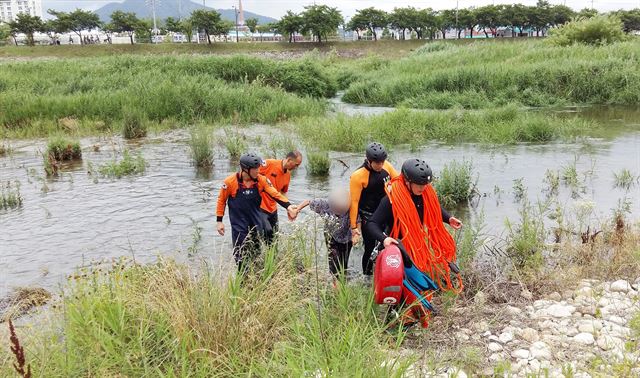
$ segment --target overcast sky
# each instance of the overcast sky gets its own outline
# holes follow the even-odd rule
[[[390,11],[395,7],[412,6],[419,8],[429,8],[438,9],[455,8],[456,0],[438,1],[415,0],[411,1],[403,0],[387,0],[383,1],[367,0],[316,0],[315,4],[325,4],[337,8],[342,11],[343,16],[348,17],[352,16],[356,10],[373,6],[379,9]],[[296,12],[302,11],[305,5],[313,4],[313,1],[301,0],[243,0],[243,8],[258,14],[279,18],[288,10]],[[50,8],[66,11],[80,8],[94,10],[108,3],[121,1],[107,0],[42,0],[44,14]],[[601,11],[636,8],[640,7],[640,0],[593,0],[593,6]],[[536,0],[505,1],[495,0],[459,0],[459,7],[480,6],[495,3],[495,4],[520,3],[527,5],[535,5]],[[587,7],[591,7],[592,0],[551,0],[550,4],[565,4],[577,10]],[[204,0],[207,6],[219,9],[229,9],[233,5],[237,4],[237,0]],[[160,2],[176,2],[180,0],[156,0]],[[193,1],[201,5],[203,0]],[[181,0],[185,2],[190,0]]]

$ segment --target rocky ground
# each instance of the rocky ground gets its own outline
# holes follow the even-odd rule
[[[535,300],[529,299],[527,306],[502,306],[493,310],[501,313],[494,324],[490,321],[471,321],[464,327],[457,327],[454,336],[458,345],[473,345],[484,352],[478,371],[467,371],[457,368],[435,369],[423,366],[418,370],[414,370],[408,375],[447,377],[486,376],[547,377],[640,376],[640,278],[634,282],[620,280],[613,282],[600,282],[593,280],[581,280],[574,289],[561,293],[555,292],[543,299]]]

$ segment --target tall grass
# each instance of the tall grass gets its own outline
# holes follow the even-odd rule
[[[141,110],[129,107],[124,107],[122,113],[123,122],[122,131],[123,137],[126,139],[135,139],[145,137],[147,134],[147,129],[143,117],[143,113]]]
[[[141,174],[145,172],[146,168],[146,162],[142,156],[143,155],[138,154],[134,157],[125,149],[122,156],[122,159],[118,160],[115,159],[111,162],[103,165],[99,167],[99,172],[104,176],[114,178],[121,178],[125,176]]]
[[[542,106],[576,104],[637,104],[640,100],[640,57],[637,53],[640,41],[634,40],[603,46],[574,45],[566,47],[552,46],[541,41],[516,41],[504,43],[497,41],[485,41],[466,44],[456,44],[440,51],[417,53],[392,63],[387,67],[363,75],[352,83],[343,98],[346,102],[395,106],[401,104],[425,108],[442,108],[460,106],[469,108],[494,106],[514,102],[529,106]]]
[[[591,18],[578,19],[551,29],[548,42],[553,45],[562,46],[570,46],[576,43],[580,43],[594,45],[601,45],[628,40],[630,38],[623,32],[623,24],[619,17],[615,15],[597,15]]]
[[[241,133],[237,131],[226,128],[224,131],[225,134],[223,142],[226,148],[229,155],[230,159],[234,160],[238,160],[242,154],[246,152],[248,148],[248,144],[245,136]]]
[[[120,121],[124,119],[123,108],[136,109],[142,119],[158,122],[168,119],[186,123],[201,120],[217,122],[234,118],[241,122],[255,122],[272,123],[303,115],[322,115],[326,106],[326,101],[309,97],[307,91],[331,95],[331,79],[319,71],[313,62],[281,62],[239,57],[233,58],[211,57],[148,57],[121,56],[105,58],[88,58],[79,60],[37,61],[3,64],[0,68],[0,101],[3,105],[0,121],[9,131],[24,128],[62,128],[57,121],[66,117],[74,118],[81,127],[87,120],[109,124],[114,120]],[[277,75],[265,75],[265,71],[277,71]],[[287,92],[287,87],[301,96]]]
[[[80,145],[78,141],[73,141],[61,136],[55,136],[50,139],[47,144],[46,154],[51,158],[57,161],[66,161],[70,160],[81,159],[82,153]]]
[[[282,245],[276,257],[275,249],[267,251],[264,257],[248,275],[222,278],[206,267],[196,270],[165,259],[146,267],[119,260],[109,267],[97,266],[83,269],[64,289],[59,327],[48,331],[40,330],[42,338],[23,339],[36,376],[275,376],[400,376],[407,368],[407,359],[393,354],[394,337],[384,332],[384,326],[377,317],[370,289],[357,285],[340,285],[335,290],[312,272],[309,239],[302,237]]]
[[[477,178],[474,181],[472,163],[468,161],[457,162],[453,161],[444,166],[436,178],[434,185],[441,203],[444,207],[452,207],[468,201],[472,196],[475,190]]]
[[[20,184],[17,180],[13,185],[10,180],[5,183],[7,184],[0,183],[0,210],[17,208],[22,206],[23,199],[20,193]]]
[[[328,176],[330,171],[331,163],[328,152],[324,151],[312,151],[307,153],[307,172],[313,176]]]
[[[401,109],[374,116],[347,116],[341,113],[337,117],[324,119],[310,118],[303,119],[291,125],[292,131],[297,133],[304,139],[320,149],[339,151],[360,151],[368,140],[377,140],[387,145],[409,144],[414,145],[436,140],[448,142],[462,142],[469,141],[486,143],[509,144],[520,142],[546,142],[557,139],[571,138],[596,128],[596,123],[576,118],[569,119],[532,112],[525,112],[513,106],[489,110],[471,111],[455,111],[429,112]]]
[[[209,167],[213,165],[213,136],[212,131],[204,127],[194,127],[190,132],[190,136],[189,145],[193,162],[198,167]]]
[[[640,176],[633,174],[630,170],[625,168],[619,171],[613,173],[614,181],[614,186],[618,188],[629,189],[636,185],[640,180]]]

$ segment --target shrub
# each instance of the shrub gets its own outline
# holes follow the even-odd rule
[[[75,141],[72,141],[60,136],[58,136],[49,140],[47,146],[46,154],[52,159],[56,161],[64,161],[80,159],[82,158],[82,153],[79,142]]]
[[[141,111],[136,108],[129,107],[125,107],[122,112],[123,126],[122,132],[125,139],[134,139],[144,137],[147,135],[147,130],[146,126],[144,122],[144,117]]]
[[[577,43],[596,45],[604,45],[627,40],[628,39],[623,30],[623,24],[620,18],[615,15],[598,15],[594,17],[579,19],[569,22],[549,31],[549,43],[559,46],[568,46]]]
[[[213,136],[210,130],[203,127],[191,129],[189,145],[191,152],[191,156],[194,163],[197,167],[209,167],[213,165],[213,149],[212,145],[213,141]]]
[[[328,152],[324,151],[318,152],[309,152],[306,157],[307,159],[307,171],[313,176],[326,176],[329,174],[331,163]]]
[[[434,185],[438,195],[439,199],[443,206],[447,207],[451,207],[468,201],[472,195],[475,189],[476,183],[473,178],[473,168],[471,162],[465,161],[461,162],[453,161],[444,166],[442,170],[436,179]]]
[[[121,161],[114,160],[113,162],[103,165],[99,168],[99,172],[106,177],[119,178],[130,175],[142,174],[146,169],[146,163],[143,157],[139,154],[134,157],[133,158],[126,149],[123,153],[123,157]]]

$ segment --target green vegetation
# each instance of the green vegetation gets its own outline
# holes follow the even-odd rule
[[[434,186],[437,192],[441,204],[446,207],[452,207],[462,203],[466,203],[476,191],[477,177],[474,181],[473,174],[473,167],[471,162],[467,161],[460,162],[452,161],[444,166],[437,176],[435,180]]]
[[[143,116],[142,112],[136,108],[125,107],[122,112],[123,123],[122,134],[125,139],[133,139],[145,137],[147,134],[147,130]]]
[[[367,73],[352,83],[343,98],[346,102],[392,106],[404,105],[414,107],[439,109],[453,107],[476,108],[490,108],[514,102],[527,106],[554,106],[572,104],[637,104],[640,100],[640,59],[637,53],[640,41],[635,40],[596,47],[579,44],[566,47],[554,46],[538,40],[521,41],[486,41],[451,45],[447,49],[439,47],[428,53],[420,52],[396,61],[381,69]]]
[[[213,135],[211,130],[204,127],[195,127],[191,129],[190,134],[189,146],[191,151],[191,156],[194,163],[197,167],[211,167],[213,164]]]
[[[623,30],[624,25],[620,18],[616,15],[599,15],[594,17],[575,20],[550,31],[549,43],[559,46],[568,46],[578,43],[593,45],[604,45],[627,40],[629,38]]]
[[[248,144],[246,140],[246,136],[239,132],[234,130],[227,129],[224,130],[225,134],[223,143],[226,148],[229,155],[230,159],[234,160],[238,160],[242,154],[246,152],[248,148]]]
[[[57,161],[65,161],[78,159],[82,159],[82,153],[81,148],[79,142],[69,140],[61,136],[55,136],[48,141],[46,153],[49,157]]]
[[[306,157],[307,163],[307,172],[313,176],[328,176],[330,171],[331,163],[328,152],[324,151],[313,151],[307,153]]]
[[[392,335],[384,331],[384,325],[377,316],[370,289],[357,285],[339,285],[335,290],[313,273],[313,246],[306,237],[300,236],[281,244],[277,255],[270,249],[251,274],[226,279],[213,275],[205,265],[197,271],[171,261],[162,260],[149,266],[136,265],[123,260],[115,262],[110,267],[94,266],[81,270],[65,287],[62,300],[54,313],[59,315],[60,324],[50,329],[33,329],[31,335],[20,334],[21,342],[29,352],[28,361],[36,376],[84,375],[167,376],[303,376],[312,372],[322,375],[349,376],[401,376],[411,361],[390,351],[397,343]],[[0,375],[12,376],[10,363],[0,363]]]
[[[614,179],[614,186],[619,188],[628,189],[632,187],[637,184],[640,179],[640,177],[633,174],[630,170],[626,169],[622,169],[621,171],[613,173]]]
[[[7,181],[6,184],[0,183],[0,210],[11,209],[21,207],[23,200],[20,193],[20,183],[17,181],[12,185],[11,181]]]
[[[474,111],[446,111],[430,112],[401,109],[374,116],[348,116],[341,114],[334,118],[306,118],[289,127],[307,141],[312,141],[315,147],[326,150],[341,151],[361,151],[367,141],[376,140],[390,146],[401,144],[419,145],[429,141],[438,140],[448,142],[461,142],[470,141],[486,143],[509,144],[520,142],[547,142],[557,139],[568,139],[596,128],[595,124],[586,120],[561,118],[537,113],[524,112],[516,107],[511,106],[497,109]]]
[[[332,78],[311,61],[278,62],[246,57],[153,57],[115,56],[117,57],[60,61],[20,62],[0,65],[0,98],[5,110],[0,116],[0,124],[5,126],[4,134],[10,134],[28,126],[50,131],[61,118],[72,117],[80,121],[107,122],[124,119],[128,108],[141,118],[157,123],[170,120],[186,123],[201,120],[221,123],[233,119],[239,122],[257,122],[272,123],[302,115],[322,115],[326,106],[324,101],[287,94],[284,89],[306,95],[322,96],[334,94],[335,88]],[[73,66],[75,70],[67,70],[67,66]]]
[[[540,269],[545,245],[546,230],[544,223],[544,208],[540,205],[535,206],[531,204],[526,200],[523,200],[522,206],[519,212],[520,218],[517,223],[513,223],[507,220],[506,223],[508,233],[506,251],[507,255],[516,269]]]
[[[99,167],[99,172],[106,177],[117,178],[121,178],[125,176],[141,174],[146,170],[146,163],[143,157],[139,153],[134,157],[126,150],[124,150],[122,158],[120,161],[114,159],[113,162],[108,163]]]

